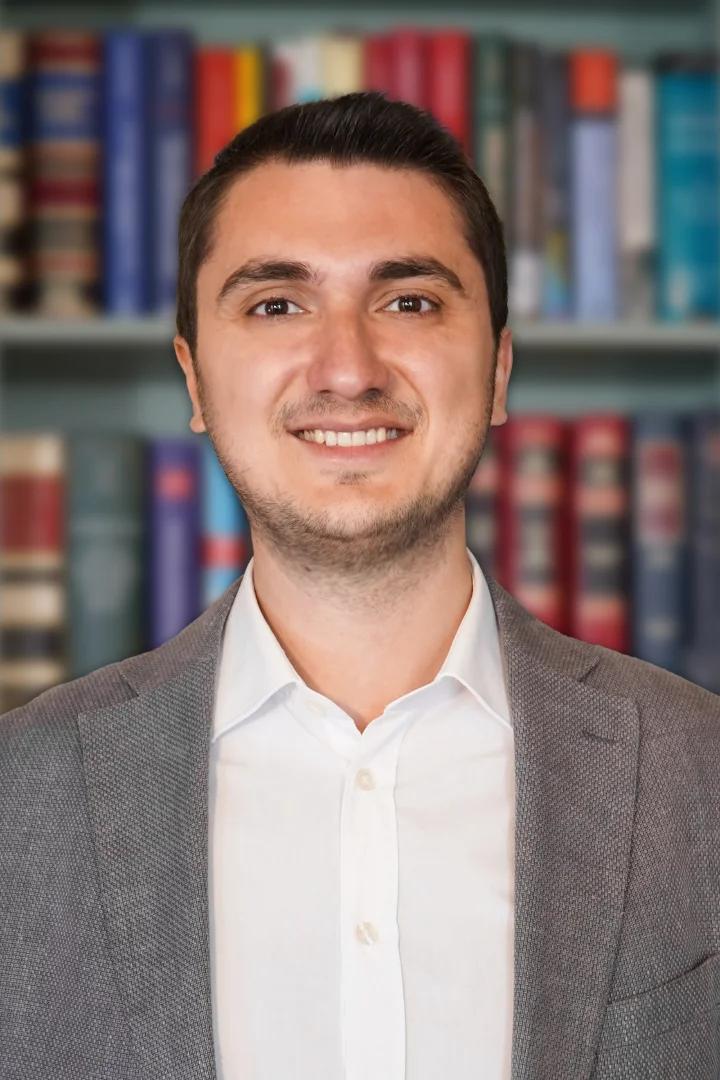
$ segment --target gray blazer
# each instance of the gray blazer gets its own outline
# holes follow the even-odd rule
[[[720,698],[648,664],[562,636],[533,617],[490,578],[515,736],[516,790],[515,998],[512,1058],[512,1080],[718,1080],[720,1076]],[[215,1076],[209,965],[207,879],[207,775],[214,678],[224,622],[239,584],[239,578],[203,615],[165,645],[57,687],[0,718],[0,1077],[5,1080],[206,1080]]]

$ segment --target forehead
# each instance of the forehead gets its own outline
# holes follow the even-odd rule
[[[271,162],[258,166],[234,182],[226,194],[215,221],[213,248],[208,261],[219,267],[259,252],[276,251],[311,259],[313,252],[326,258],[356,256],[363,264],[372,253],[381,249],[385,254],[397,244],[404,250],[419,246],[451,261],[460,268],[463,262],[470,273],[474,257],[464,238],[462,215],[449,196],[431,178],[416,170],[387,168],[366,163],[339,167],[326,162],[292,163]]]

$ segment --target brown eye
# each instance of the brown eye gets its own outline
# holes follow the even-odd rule
[[[282,297],[273,297],[260,301],[248,310],[248,315],[252,315],[257,308],[266,309],[264,313],[261,317],[269,319],[286,316],[291,313],[283,309],[290,305],[297,307],[292,301]]]
[[[402,304],[399,313],[403,314],[422,315],[429,314],[428,311],[418,310],[423,301],[432,306],[430,310],[439,310],[440,304],[423,295],[419,294],[404,294],[389,302],[392,304],[397,303]]]

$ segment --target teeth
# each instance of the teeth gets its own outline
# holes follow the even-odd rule
[[[316,429],[305,430],[298,433],[301,438],[305,440],[330,446],[358,446],[371,445],[398,438],[398,429],[381,427],[374,429],[369,429],[365,431],[340,431]]]

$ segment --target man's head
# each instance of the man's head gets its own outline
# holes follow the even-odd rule
[[[507,319],[507,278],[502,229],[486,190],[457,143],[429,114],[373,92],[293,106],[265,116],[235,137],[187,197],[181,216],[176,350],[193,404],[192,430],[208,432],[220,460],[249,514],[255,544],[266,541],[285,559],[360,575],[419,549],[433,548],[450,528],[463,529],[463,497],[481,455],[489,423],[503,423],[512,355]],[[400,438],[360,449],[307,441],[298,432],[379,428],[398,428]]]

